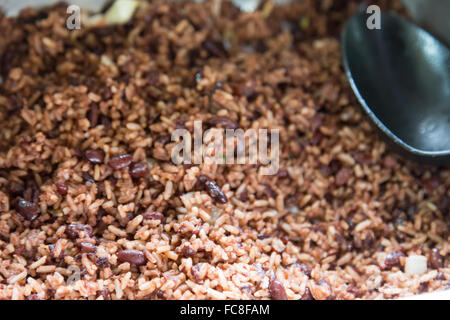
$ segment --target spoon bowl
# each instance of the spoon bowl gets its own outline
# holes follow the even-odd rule
[[[342,35],[342,52],[344,67],[351,86],[363,109],[388,143],[403,154],[421,162],[436,164],[450,164],[450,50],[426,31],[395,14],[381,13],[381,29],[369,29],[366,24],[368,15],[361,12],[351,18],[345,26]]]

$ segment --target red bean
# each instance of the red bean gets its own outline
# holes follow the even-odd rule
[[[288,178],[289,176],[288,171],[284,168],[280,168],[277,174],[277,177],[281,179]]]
[[[430,263],[430,266],[434,269],[438,269],[443,267],[444,265],[444,260],[442,255],[440,254],[439,249],[435,248],[431,250],[429,259]]]
[[[128,154],[122,154],[111,158],[108,163],[108,164],[112,169],[117,170],[128,167],[131,164],[132,160],[132,156]]]
[[[94,245],[88,242],[82,242],[78,245],[81,250],[86,253],[95,253],[97,249],[98,248]]]
[[[311,293],[310,289],[307,286],[305,290],[305,291],[301,299],[302,300],[314,300],[314,298]]]
[[[212,198],[217,202],[224,204],[227,203],[228,200],[226,196],[214,181],[209,180],[208,178],[204,176],[200,176],[198,180],[205,188],[208,193],[210,196]]]
[[[64,184],[59,182],[55,182],[55,185],[58,193],[63,196],[67,194],[68,193],[68,189],[67,185]]]
[[[277,194],[270,186],[265,186],[264,191],[264,193],[268,196],[266,197],[272,198],[276,198]]]
[[[93,177],[87,172],[83,172],[82,176],[85,181],[87,182],[94,183],[95,181]]]
[[[207,51],[207,52],[213,56],[220,57],[226,57],[227,53],[227,51],[222,42],[209,39],[206,39],[202,44],[202,45]]]
[[[108,289],[105,288],[96,292],[96,296],[97,298],[101,296],[103,297],[103,300],[110,300],[110,293]]]
[[[248,198],[248,193],[247,189],[244,189],[238,196],[239,200],[244,202],[247,201],[248,201],[249,197]]]
[[[256,98],[256,83],[253,81],[249,83],[246,83],[236,84],[233,88],[234,93],[237,95],[245,96],[247,98],[251,100],[255,100],[253,99]]]
[[[386,167],[388,168],[395,169],[397,167],[398,163],[395,157],[389,155],[385,157],[383,162]]]
[[[106,86],[103,88],[102,95],[102,99],[106,101],[112,98],[112,93],[110,89]]]
[[[148,175],[148,167],[146,163],[142,162],[138,162],[136,163],[132,163],[130,167],[130,175],[134,178],[139,178],[144,177]]]
[[[348,182],[348,180],[352,177],[353,173],[353,170],[350,168],[341,168],[336,175],[336,185],[340,186],[343,185]]]
[[[318,130],[323,124],[324,120],[324,115],[319,113],[320,114],[317,114],[310,119],[310,122],[311,128],[314,132]]]
[[[159,80],[159,73],[156,71],[150,71],[148,75],[147,76],[147,84],[151,86],[153,86],[157,84]]]
[[[18,214],[28,221],[34,221],[39,215],[40,211],[39,207],[36,203],[28,201],[22,198],[18,198],[15,203],[15,208]]]
[[[280,281],[276,280],[271,280],[269,285],[269,289],[271,296],[272,300],[287,300],[287,297],[285,289],[283,285]]]
[[[100,257],[96,259],[95,264],[101,269],[103,269],[107,267],[110,267],[110,264],[108,258],[104,257]]]
[[[398,259],[402,256],[405,256],[403,252],[395,251],[396,252],[391,252],[386,256],[384,264],[386,269],[390,269],[395,266],[398,266],[400,263],[400,259]]]
[[[187,245],[185,245],[182,249],[181,251],[183,255],[187,257],[191,257],[195,255],[198,252],[189,246]]]
[[[99,109],[97,104],[93,103],[91,103],[89,107],[89,110],[87,114],[87,117],[89,120],[91,127],[93,127],[97,126],[99,118]]]
[[[224,129],[237,129],[239,128],[239,124],[235,121],[229,118],[222,116],[214,116],[206,121],[207,126],[210,127],[220,127]]]
[[[88,150],[85,152],[85,156],[88,161],[94,164],[99,164],[103,163],[104,159],[104,152],[100,150]]]
[[[69,224],[66,228],[65,232],[68,237],[74,239],[75,239],[80,237],[82,232],[90,238],[93,234],[93,229],[90,225],[80,224]]]
[[[133,265],[140,266],[145,265],[146,263],[146,258],[143,252],[136,250],[122,250],[117,253],[118,260],[121,262],[127,262]]]
[[[162,221],[164,219],[164,215],[162,213],[150,210],[147,210],[143,215],[144,219],[151,220],[158,220]]]
[[[99,120],[101,124],[102,125],[107,129],[111,128],[112,124],[111,118],[107,116],[103,115],[101,115]]]

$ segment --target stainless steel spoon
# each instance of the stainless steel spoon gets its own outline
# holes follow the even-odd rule
[[[352,88],[364,110],[389,144],[405,155],[424,163],[450,164],[450,50],[430,34],[414,24],[392,13],[381,13],[381,29],[370,30],[366,24],[368,15],[360,11],[345,24],[342,36],[342,52],[344,67]]]

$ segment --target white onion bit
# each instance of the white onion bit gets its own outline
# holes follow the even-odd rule
[[[425,256],[417,255],[411,255],[413,256],[409,256],[406,260],[405,268],[405,272],[408,276],[415,275],[420,275],[426,272],[427,270],[427,259]]]

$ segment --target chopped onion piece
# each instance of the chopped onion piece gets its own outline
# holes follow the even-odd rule
[[[134,12],[138,5],[138,0],[122,0],[116,1],[114,3],[105,14],[106,24],[123,24],[128,22],[131,18]]]
[[[405,268],[405,272],[408,276],[415,275],[419,275],[425,273],[427,270],[427,259],[425,256],[417,255],[411,255],[413,256],[409,256],[406,260]]]

